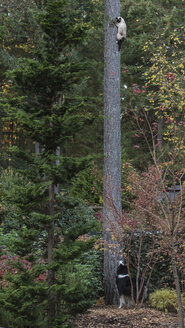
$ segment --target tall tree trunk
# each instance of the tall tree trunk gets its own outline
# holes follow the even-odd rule
[[[54,272],[51,267],[50,269],[49,267],[48,274],[48,285],[49,289],[48,302],[48,328],[50,328],[52,324],[52,322],[55,316],[56,300],[54,291],[52,289],[53,284],[54,286],[55,280],[55,276]],[[48,231],[48,264],[51,265],[53,260],[54,237],[54,221],[51,221]],[[51,217],[52,219],[54,215],[54,186],[52,183],[49,187],[49,213]]]
[[[56,165],[59,165],[60,163],[60,158],[59,160],[61,150],[59,145],[56,149],[56,159],[57,157],[56,161]],[[59,184],[58,184],[56,185],[55,185],[54,189],[54,193],[57,194],[59,193]],[[62,97],[60,94],[58,102],[59,106],[63,105],[62,104]]]
[[[172,236],[172,253],[171,255],[172,265],[174,280],[176,289],[178,305],[178,314],[179,328],[184,328],[184,319],[183,308],[181,294],[180,286],[179,277],[177,269],[176,258],[175,249],[175,245],[174,236]]]
[[[35,142],[35,154],[38,155],[40,154],[40,147],[39,142]]]
[[[116,243],[112,239],[112,225],[116,225],[116,219],[121,211],[121,143],[120,120],[120,54],[116,40],[117,29],[113,22],[116,17],[120,15],[120,0],[105,0],[105,36],[104,59],[105,66],[104,71],[104,207],[103,211],[104,219],[104,235],[105,243],[104,264],[105,299],[107,304],[116,304],[118,301],[117,289],[115,285],[115,279],[117,264],[119,253],[119,247],[111,244]],[[111,245],[115,252],[111,252],[108,245]]]
[[[56,160],[56,165],[59,165],[60,163],[59,156],[60,158],[60,147],[58,146],[56,150],[56,157],[58,157]],[[59,184],[58,184],[54,186],[54,193],[57,194],[59,193]]]

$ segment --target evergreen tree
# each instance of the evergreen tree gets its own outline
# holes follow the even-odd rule
[[[83,38],[86,27],[83,22],[75,21],[74,12],[70,10],[66,1],[60,0],[54,1],[48,0],[45,10],[39,14],[40,47],[36,43],[32,51],[32,56],[19,58],[16,62],[16,66],[7,72],[7,78],[10,82],[8,89],[3,95],[2,105],[7,117],[15,122],[18,128],[23,130],[26,136],[40,145],[40,154],[24,153],[16,147],[12,147],[11,152],[17,157],[22,156],[23,164],[18,173],[13,172],[11,178],[14,184],[3,193],[15,207],[18,217],[20,230],[17,230],[16,253],[35,264],[41,247],[41,254],[47,256],[48,271],[47,275],[48,289],[48,327],[52,326],[57,311],[58,301],[55,289],[56,272],[53,263],[53,253],[56,246],[56,223],[59,216],[55,208],[56,198],[54,191],[55,185],[68,183],[71,178],[80,168],[84,167],[88,159],[56,156],[56,149],[72,138],[84,125],[92,120],[83,108],[83,98],[76,97],[75,93],[77,85],[83,77],[85,65],[78,61],[73,49]],[[84,232],[88,231],[89,226],[84,222],[85,227],[77,232],[75,238],[68,236],[75,241],[66,250],[69,254],[69,260],[88,248],[89,243],[83,248],[81,243],[77,248],[75,240]],[[26,272],[26,281],[23,268],[18,282],[28,287],[34,283],[35,276],[31,279]],[[25,313],[23,303],[18,315],[22,318],[29,313],[31,304],[29,300],[24,299],[25,307]],[[10,304],[11,300],[5,300],[3,305]],[[29,317],[29,324],[31,328],[33,318]],[[15,279],[11,284],[12,289],[15,285]],[[28,297],[32,297],[27,289]],[[9,306],[12,312],[14,307]],[[12,298],[12,303],[17,301]],[[59,162],[56,166],[56,158]],[[38,247],[38,252],[34,249]]]

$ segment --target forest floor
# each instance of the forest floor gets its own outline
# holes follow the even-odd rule
[[[75,328],[116,328],[120,327],[125,328],[178,328],[177,317],[175,314],[171,314],[162,312],[149,308],[131,308],[127,309],[127,308],[118,309],[118,306],[96,306],[87,313],[82,315],[78,315],[75,324]]]

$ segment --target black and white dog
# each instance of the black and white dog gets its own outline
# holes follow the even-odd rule
[[[124,304],[128,306],[128,307],[132,305],[132,297],[131,284],[130,279],[128,273],[128,269],[126,265],[125,266],[124,261],[120,261],[117,270],[116,283],[118,290],[120,298],[120,304],[119,308],[121,308]],[[146,287],[144,285],[139,296],[140,301],[141,300],[144,294],[144,301],[146,301],[148,297],[148,291]],[[136,283],[136,279],[134,278],[132,278],[133,292],[133,297],[136,302],[137,290]],[[141,285],[141,280],[139,278],[138,285],[139,290]]]
[[[122,44],[126,38],[126,34],[127,28],[125,21],[122,17],[116,17],[115,24],[117,27],[118,28],[117,35],[118,50],[120,51]]]

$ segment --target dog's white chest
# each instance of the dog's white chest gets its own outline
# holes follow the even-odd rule
[[[128,277],[128,274],[122,275],[124,274],[120,274],[119,273],[118,278],[123,278]]]

